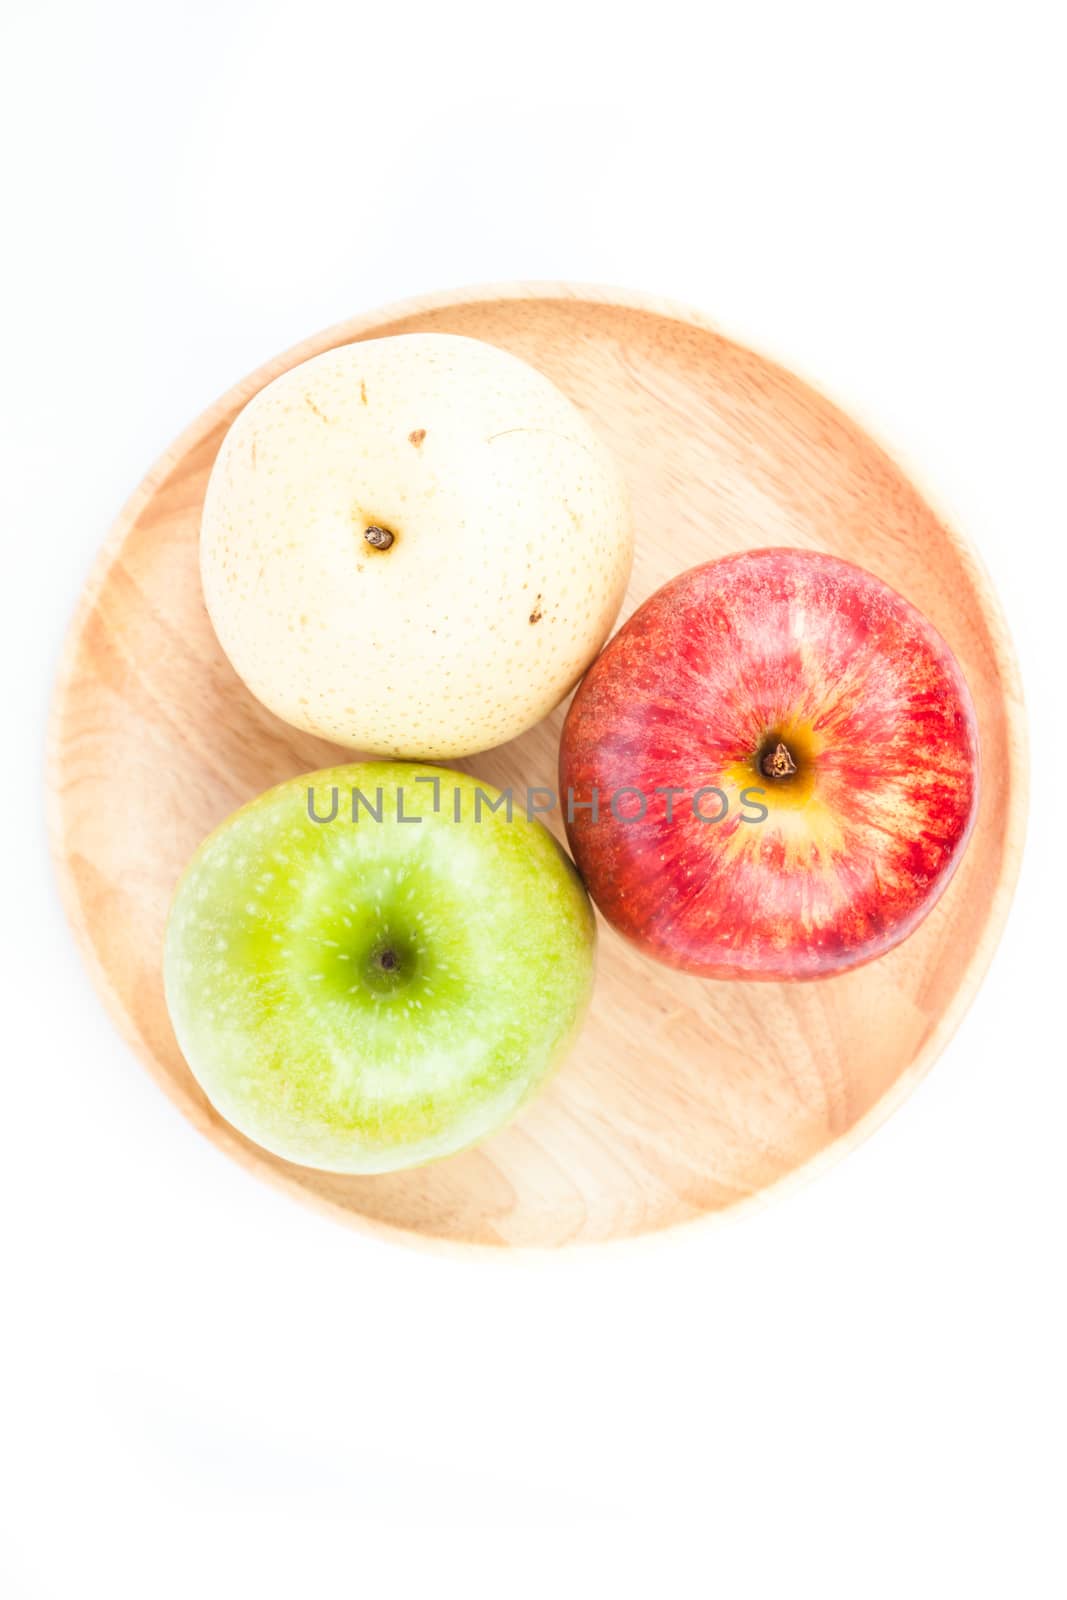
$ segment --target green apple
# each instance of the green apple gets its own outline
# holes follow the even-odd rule
[[[198,850],[177,888],[166,935],[164,987],[177,1039],[194,1074],[217,1110],[248,1138],[290,1161],[337,1172],[374,1173],[405,1167],[452,1153],[490,1132],[510,1117],[559,1061],[581,1020],[592,984],[596,923],[575,868],[546,829],[506,795],[457,772],[408,763],[360,763],[297,777],[265,793],[227,819]]]

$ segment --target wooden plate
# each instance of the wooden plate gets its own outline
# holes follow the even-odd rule
[[[859,1141],[903,1096],[946,1043],[987,968],[1014,888],[1025,825],[1024,722],[1016,668],[997,604],[975,557],[862,429],[794,375],[720,335],[702,317],[641,296],[558,285],[515,285],[428,297],[335,327],[278,358],[210,408],[178,441],[137,490],[99,558],[73,623],[54,699],[50,741],[50,829],[66,907],[109,1011],[155,1077],[195,1124],[244,1165],[348,1220],[444,1242],[541,1247],[633,1236],[739,1206]],[[710,982],[671,973],[636,954],[603,928],[594,1007],[576,1048],[548,1089],[510,1126],[474,1150],[420,1170],[368,1178],[331,1176],[286,1164],[242,1139],[209,1106],[178,1052],[165,1008],[159,967],[166,912],[179,874],[198,842],[234,808],[281,779],[340,759],[335,748],[279,723],[245,692],[218,647],[200,597],[197,556],[199,514],[208,474],[225,431],[249,396],[292,365],[340,343],[418,329],[468,334],[510,349],[545,371],[577,402],[618,453],[633,489],[638,535],[633,579],[622,617],[678,570],[734,550],[772,544],[821,549],[858,561],[920,605],[960,658],[978,708],[984,765],[980,815],[964,862],[935,912],[905,944],[867,968],[825,981],[793,986]],[[553,784],[563,709],[518,741],[459,765],[498,785]]]

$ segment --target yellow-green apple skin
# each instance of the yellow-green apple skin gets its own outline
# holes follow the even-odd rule
[[[202,519],[201,572],[208,610],[225,653],[252,693],[285,721],[363,754],[443,759],[466,755],[512,739],[546,716],[576,683],[605,640],[622,602],[632,561],[632,523],[627,489],[611,452],[576,407],[548,378],[505,350],[453,334],[409,334],[346,345],[313,358],[276,379],[253,398],[229,429],[211,473]]]
[[[410,763],[356,763],[301,776],[269,791],[230,817],[199,848],[177,888],[165,937],[165,989],[175,1033],[189,1066],[216,1109],[246,1137],[291,1162],[336,1172],[375,1173],[418,1164],[462,1149],[508,1120],[558,1063],[578,1028],[592,986],[596,923],[573,864],[544,827],[515,807],[508,822],[505,796],[463,774]]]

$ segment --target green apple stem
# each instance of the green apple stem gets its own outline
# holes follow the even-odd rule
[[[393,936],[387,933],[368,955],[364,972],[365,981],[371,989],[380,994],[394,993],[411,983],[417,964],[415,951],[402,940],[394,941]]]

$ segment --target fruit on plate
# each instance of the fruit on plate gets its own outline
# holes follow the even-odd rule
[[[515,809],[509,822],[505,795],[462,774],[414,764],[350,764],[293,779],[263,794],[225,821],[198,850],[178,886],[165,937],[165,989],[174,1030],[186,1060],[211,1102],[240,1132],[282,1158],[346,1174],[382,1172],[444,1156],[485,1135],[511,1116],[559,1061],[580,1022],[592,983],[595,929],[591,906],[569,859],[544,827]]]
[[[502,349],[463,336],[411,334],[346,345],[304,362],[267,385],[240,413],[222,444],[209,481],[202,520],[201,568],[206,604],[224,651],[250,691],[285,721],[363,753],[441,759],[469,754],[518,736],[558,704],[593,659],[616,619],[632,563],[632,526],[627,492],[613,456],[573,404],[544,375]]]
[[[618,930],[670,965],[712,978],[811,979],[842,971],[886,953],[916,928],[943,892],[965,849],[976,812],[979,756],[975,714],[965,679],[945,642],[912,604],[869,573],[841,560],[792,548],[739,554],[686,571],[652,596],[622,628],[585,678],[569,710],[562,739],[560,773],[572,852],[598,908]]]

